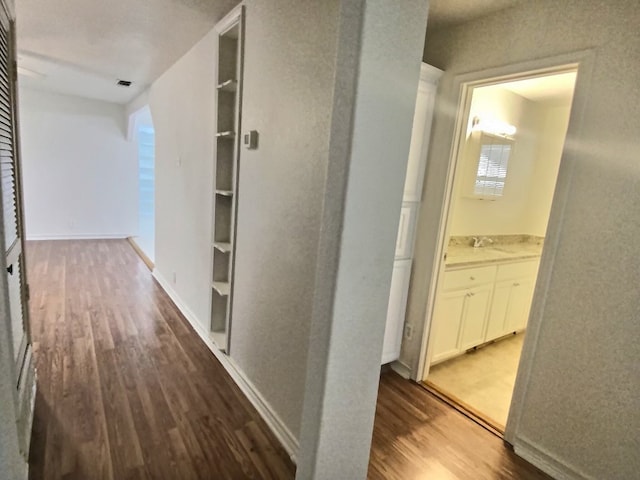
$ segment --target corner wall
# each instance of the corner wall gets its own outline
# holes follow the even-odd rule
[[[621,479],[636,478],[640,467],[640,426],[637,366],[640,362],[639,290],[640,274],[636,259],[640,254],[638,212],[640,208],[640,165],[638,161],[640,121],[640,61],[639,12],[636,1],[614,0],[605,3],[594,0],[541,1],[525,3],[467,24],[428,35],[424,60],[445,70],[440,86],[426,178],[425,205],[420,220],[412,290],[410,294],[409,320],[422,326],[442,202],[459,95],[453,84],[457,75],[589,49],[594,53],[587,61],[593,68],[588,76],[585,69],[578,72],[573,111],[560,170],[559,187],[551,214],[558,226],[548,234],[556,246],[555,259],[544,253],[540,275],[548,274],[548,292],[538,286],[522,359],[531,367],[519,375],[514,398],[521,406],[519,415],[510,419],[508,430],[517,451],[559,478],[594,478]],[[574,117],[576,104],[584,105],[582,117]]]
[[[124,237],[137,233],[137,155],[135,142],[127,142],[123,105],[21,88],[20,93],[20,126],[26,226],[27,239],[91,237],[95,238]]]

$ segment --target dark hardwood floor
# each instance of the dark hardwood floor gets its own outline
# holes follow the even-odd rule
[[[179,480],[197,479],[294,478],[294,466],[258,414],[152,277],[126,240],[86,241],[29,242],[27,250],[28,273],[31,292],[30,312],[39,390],[37,396],[30,460],[30,479],[156,479]]]
[[[295,467],[261,418],[160,287],[126,240],[28,242],[27,259],[31,296],[30,311],[39,389],[37,397],[30,460],[30,479],[126,480],[131,479],[293,479]],[[370,479],[540,479],[547,478],[503,446],[503,442],[415,384],[405,381],[393,373],[384,373],[381,380],[369,474]]]
[[[551,478],[514,454],[502,440],[416,384],[405,380],[393,372],[382,373],[380,384],[369,470],[369,480],[386,479],[410,480],[415,479],[453,480],[510,479],[534,480]]]

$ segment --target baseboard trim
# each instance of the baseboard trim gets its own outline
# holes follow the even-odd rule
[[[391,363],[390,366],[393,371],[397,373],[403,378],[407,380],[411,379],[410,378],[411,371],[409,367],[403,363],[398,360]]]
[[[216,347],[207,330],[193,313],[185,304],[169,283],[155,267],[152,274],[157,281],[203,341],[216,357],[240,389],[257,411],[288,454],[295,464],[299,447],[298,441],[267,401],[234,361]]]
[[[38,234],[34,235],[27,235],[25,240],[29,241],[61,240],[88,240],[111,239],[125,239],[131,235],[129,234]]]
[[[518,438],[514,443],[513,449],[516,454],[556,480],[597,480],[593,477],[585,474],[561,461],[549,453],[537,447],[524,439]]]

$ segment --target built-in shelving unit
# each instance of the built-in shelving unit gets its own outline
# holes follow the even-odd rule
[[[240,115],[242,98],[243,48],[244,6],[238,6],[215,26],[218,36],[218,54],[216,96],[216,120],[215,183],[213,201],[212,266],[211,297],[211,338],[219,349],[228,353],[229,347],[234,287],[233,289],[238,193],[238,188]]]

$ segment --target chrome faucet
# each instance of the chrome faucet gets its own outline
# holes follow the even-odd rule
[[[484,237],[473,237],[474,243],[473,247],[476,248],[484,247],[486,243],[486,242],[491,243],[493,243],[493,240],[487,237],[483,236]]]

